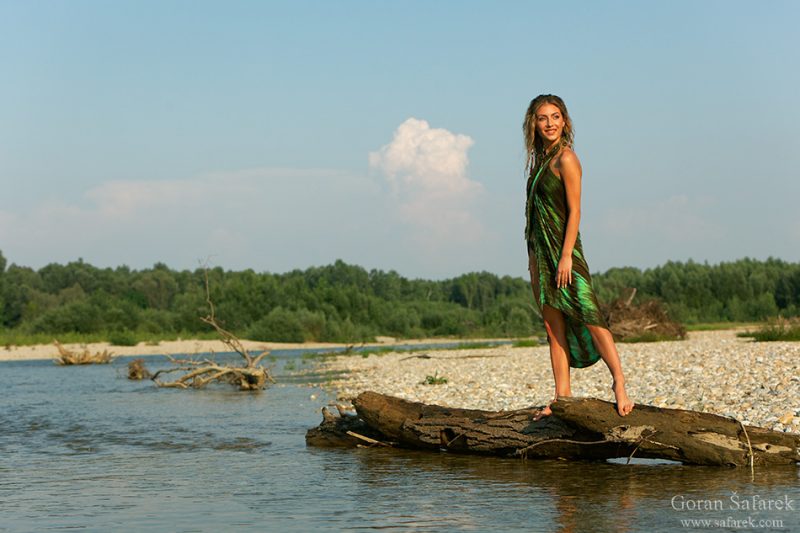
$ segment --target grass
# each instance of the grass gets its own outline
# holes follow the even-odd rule
[[[438,376],[438,370],[433,376],[429,375],[426,376],[425,380],[422,381],[421,384],[430,385],[435,385],[446,384],[448,381],[446,377],[442,377]]]
[[[487,349],[496,347],[497,343],[487,342],[465,342],[455,346],[441,347],[434,347],[422,345],[405,348],[395,348],[387,346],[379,346],[359,348],[350,348],[340,351],[310,352],[303,354],[302,359],[317,359],[349,355],[359,355],[364,358],[374,355],[383,355],[391,353],[411,353],[434,350],[438,351],[469,350]]]
[[[468,349],[472,350],[477,349],[488,349],[496,347],[497,345],[496,343],[484,342],[473,342],[469,343],[463,343],[452,347],[436,348],[436,350],[457,350]]]
[[[789,319],[778,317],[769,321],[758,329],[754,330],[748,330],[737,334],[738,337],[751,337],[756,341],[762,342],[777,341],[800,341],[800,317],[796,317]]]
[[[136,346],[139,342],[137,337],[135,333],[131,331],[126,329],[127,330],[117,331],[112,333],[108,336],[108,340],[111,345],[118,346]]]
[[[645,334],[630,337],[623,339],[618,340],[615,342],[624,343],[644,343],[648,342],[671,341],[682,340],[681,338],[663,335],[659,335],[654,333],[643,333]]]
[[[686,331],[699,331],[722,330],[740,327],[754,327],[763,324],[763,322],[706,322],[708,323],[685,324]]]
[[[517,339],[512,343],[512,347],[516,348],[525,347],[538,347],[542,345],[539,338],[533,339]]]

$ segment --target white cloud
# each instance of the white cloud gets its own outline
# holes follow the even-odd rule
[[[465,175],[468,164],[467,150],[475,143],[470,137],[460,134],[454,134],[445,129],[430,127],[427,121],[409,118],[396,129],[393,140],[378,151],[369,154],[370,165],[384,171],[390,182],[399,188],[406,186],[417,186],[423,189],[448,191],[454,193],[460,193],[480,186],[475,182],[470,181]]]
[[[467,177],[468,159],[467,151],[475,143],[469,136],[453,133],[443,128],[431,128],[427,121],[409,118],[396,129],[392,141],[377,151],[369,154],[369,165],[384,175],[396,202],[396,212],[402,221],[414,229],[413,237],[416,242],[425,246],[427,251],[438,250],[444,251],[454,245],[469,243],[476,244],[485,236],[484,227],[475,214],[475,204],[484,192],[482,184]]]

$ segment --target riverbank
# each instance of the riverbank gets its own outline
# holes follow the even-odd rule
[[[100,352],[107,350],[116,356],[188,355],[213,352],[219,353],[232,351],[219,340],[180,339],[173,341],[162,341],[155,343],[141,342],[134,346],[115,346],[107,342],[85,343],[62,343],[69,351],[80,351],[87,349],[92,352]],[[53,359],[59,354],[53,343],[21,346],[7,346],[0,349],[0,362],[5,361]],[[354,344],[334,343],[283,343],[242,340],[242,343],[248,351],[256,354],[265,351],[300,349],[325,351],[329,350],[344,349]],[[384,336],[375,338],[375,342],[365,344],[368,346],[382,346],[399,344],[410,345],[463,342],[468,343],[497,341],[499,339],[465,339],[443,338],[417,339],[399,339]],[[354,346],[363,345],[359,343]]]
[[[163,341],[156,343],[140,343],[134,346],[114,346],[106,342],[81,344],[75,343],[64,343],[65,348],[72,351],[82,351],[86,349],[92,352],[100,352],[107,350],[115,356],[137,356],[189,354],[215,352],[227,352],[231,350],[218,340],[178,340],[174,341]],[[39,344],[27,346],[10,346],[0,349],[0,361],[6,361],[48,359],[54,358],[59,352],[53,344]],[[291,348],[298,345],[275,343],[263,343],[248,341],[244,341],[245,347],[258,353],[265,349],[272,350],[281,349],[285,346]],[[328,348],[335,345],[308,345],[312,348]]]
[[[758,342],[735,336],[740,329],[688,332],[687,340],[617,345],[626,376],[629,396],[636,402],[655,406],[704,411],[737,418],[745,423],[783,431],[800,432],[800,342]],[[341,356],[320,362],[322,370],[346,372],[326,385],[341,400],[350,400],[366,389],[420,402],[456,407],[492,410],[507,410],[545,404],[553,395],[553,382],[548,345],[535,347],[516,348],[504,346],[475,350],[426,351],[422,353],[392,353],[363,357]],[[604,363],[600,361],[590,368],[572,370],[572,394],[614,401],[610,376]],[[425,384],[429,376],[446,379],[446,384]]]

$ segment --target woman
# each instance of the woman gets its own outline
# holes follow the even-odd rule
[[[527,187],[526,220],[526,235],[533,294],[544,321],[550,348],[550,356],[555,382],[555,399],[570,395],[570,367],[588,367],[602,358],[612,374],[612,386],[619,414],[625,417],[635,406],[627,396],[624,377],[616,347],[606,321],[599,308],[582,248],[579,231],[580,213],[581,165],[573,149],[573,127],[564,102],[556,95],[539,95],[531,102],[526,113],[523,128],[528,158],[529,175]],[[537,418],[551,414],[549,405],[542,410]]]

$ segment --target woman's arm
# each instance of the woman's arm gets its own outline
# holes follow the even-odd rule
[[[565,186],[567,205],[567,221],[563,246],[556,276],[556,281],[559,288],[572,283],[572,254],[577,237],[580,220],[580,202],[582,170],[577,156],[571,149],[565,149],[560,158],[559,164],[561,179]]]

